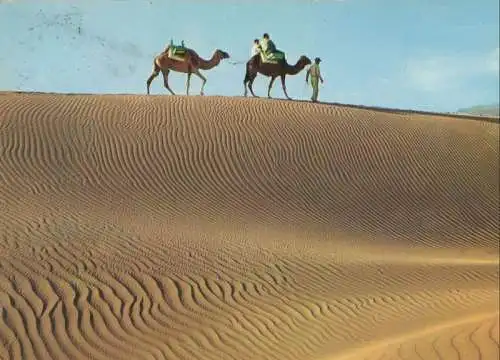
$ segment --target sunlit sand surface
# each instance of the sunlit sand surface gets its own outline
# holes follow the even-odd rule
[[[271,360],[434,359],[495,360],[499,358],[498,122],[286,101],[219,97],[18,94],[2,93],[0,103],[0,359],[212,359]]]

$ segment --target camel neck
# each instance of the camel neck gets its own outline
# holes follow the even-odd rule
[[[199,68],[203,70],[209,70],[213,68],[219,64],[220,60],[218,60],[214,54],[209,61],[202,58],[199,59],[200,63],[199,64]]]
[[[286,72],[290,75],[294,75],[300,72],[303,68],[300,67],[298,63],[294,65],[293,66],[286,63]]]

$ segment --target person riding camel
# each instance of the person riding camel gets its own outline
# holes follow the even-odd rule
[[[261,52],[261,45],[260,47],[259,39],[254,39],[253,44],[251,51],[251,57],[253,57],[257,55]]]
[[[285,53],[282,51],[277,49],[274,43],[270,38],[268,33],[264,33],[262,39],[260,40],[261,52],[262,53],[264,58],[268,60],[275,61],[278,63],[282,63],[286,62],[285,57]]]
[[[266,57],[268,57],[276,51],[276,47],[274,43],[270,38],[268,33],[264,33],[263,36],[264,37],[260,40],[260,44],[262,51]]]

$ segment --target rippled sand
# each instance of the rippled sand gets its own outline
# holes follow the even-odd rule
[[[303,359],[320,360],[353,359],[499,359],[499,295],[498,192],[499,122],[285,101],[218,97],[128,96],[99,96],[2,93],[0,101],[0,359],[253,359],[272,360]]]

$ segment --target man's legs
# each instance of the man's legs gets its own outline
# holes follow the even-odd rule
[[[311,85],[313,89],[313,91],[311,99],[313,102],[317,102],[318,95],[319,89],[319,78],[314,76],[312,76],[311,79]]]

